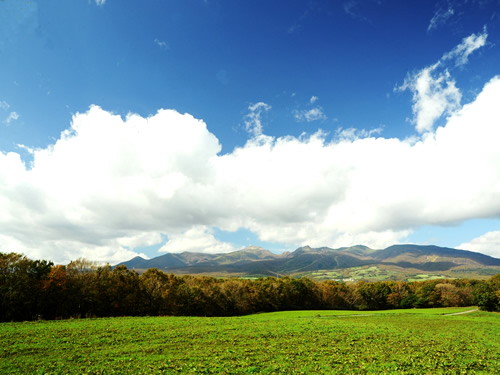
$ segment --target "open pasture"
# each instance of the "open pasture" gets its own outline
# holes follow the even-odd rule
[[[41,374],[78,373],[87,374],[142,373],[242,374],[253,373],[319,374],[342,373],[464,374],[483,373],[500,373],[500,314],[477,311],[461,315],[447,316],[443,314],[465,311],[473,308],[443,308],[360,312],[356,311],[293,311],[224,318],[172,317],[136,317],[7,323],[0,324],[0,373],[37,373]]]

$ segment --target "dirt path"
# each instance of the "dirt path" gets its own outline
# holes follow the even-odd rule
[[[469,310],[461,312],[447,314],[443,314],[443,316],[449,316],[465,314],[475,312],[479,310],[480,309],[472,309],[474,310]]]

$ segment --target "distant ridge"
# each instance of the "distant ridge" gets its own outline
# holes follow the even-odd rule
[[[263,248],[254,246],[233,252],[220,254],[212,254],[185,252],[181,253],[168,253],[148,260],[141,257],[136,257],[128,261],[120,263],[141,273],[149,268],[157,268],[165,272],[189,274],[233,274],[243,276],[268,276],[301,274],[321,270],[331,270],[346,269],[354,267],[373,266],[397,267],[399,269],[413,269],[425,272],[447,271],[466,268],[479,269],[491,267],[500,267],[500,260],[480,253],[430,245],[424,245],[403,244],[391,246],[381,250],[377,250],[361,245],[332,249],[327,247],[313,248],[307,246],[301,247],[292,252],[277,254]]]
[[[495,258],[484,254],[465,250],[461,250],[450,248],[440,247],[433,245],[420,245],[405,244],[401,245],[393,245],[383,250],[377,251],[374,255],[375,258],[385,260],[400,256],[403,254],[411,254],[416,257],[421,256],[429,256],[438,255],[442,257],[469,259],[473,260],[483,265],[487,265],[496,266],[500,265],[500,259]]]

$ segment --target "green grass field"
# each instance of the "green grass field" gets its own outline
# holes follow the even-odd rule
[[[448,309],[421,309],[368,312],[346,311],[297,311],[259,314],[241,317],[218,318],[170,317],[142,317],[29,322],[0,324],[0,373],[39,374],[185,373],[200,374],[220,373],[225,374],[271,373],[276,374],[360,373],[447,374],[500,373],[500,314],[479,312],[446,317],[442,314],[468,310],[472,308],[452,308]]]
[[[453,279],[457,278],[481,280],[486,279],[500,272],[500,267],[482,268],[474,268],[463,266],[457,267],[451,270],[425,273],[421,270],[415,269],[405,269],[397,266],[389,265],[368,266],[354,267],[341,269],[300,272],[292,274],[293,277],[307,277],[315,281],[330,280],[340,280],[357,281],[361,280],[368,281],[385,281],[389,280],[410,281],[421,281],[439,279]]]

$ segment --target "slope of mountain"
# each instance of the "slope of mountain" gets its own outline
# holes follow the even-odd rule
[[[250,247],[234,252],[222,254],[208,254],[184,252],[179,254],[165,254],[149,260],[140,257],[136,257],[126,262],[120,263],[140,272],[150,268],[157,268],[166,272],[197,274],[204,273],[217,274],[217,273],[253,276],[268,276],[302,274],[322,270],[334,270],[347,269],[355,267],[391,267],[403,270],[408,269],[424,271],[447,271],[466,268],[481,269],[491,267],[500,269],[500,260],[483,254],[462,250],[432,246],[409,245],[394,245],[382,250],[376,250],[360,245],[346,248],[334,249],[325,247],[317,248],[312,248],[308,246],[301,247],[290,253],[276,254],[259,247]]]
[[[221,264],[238,264],[247,263],[253,261],[270,260],[282,258],[284,256],[281,254],[275,254],[267,250],[260,247],[255,246],[251,246],[244,249],[229,253],[223,254],[218,255],[214,260]]]
[[[500,266],[500,260],[480,253],[433,246],[422,246],[406,244],[404,245],[394,245],[383,250],[378,251],[372,255],[374,258],[386,264],[395,264],[404,267],[413,267],[417,264],[419,269],[432,271],[437,270],[445,270],[459,266]]]

